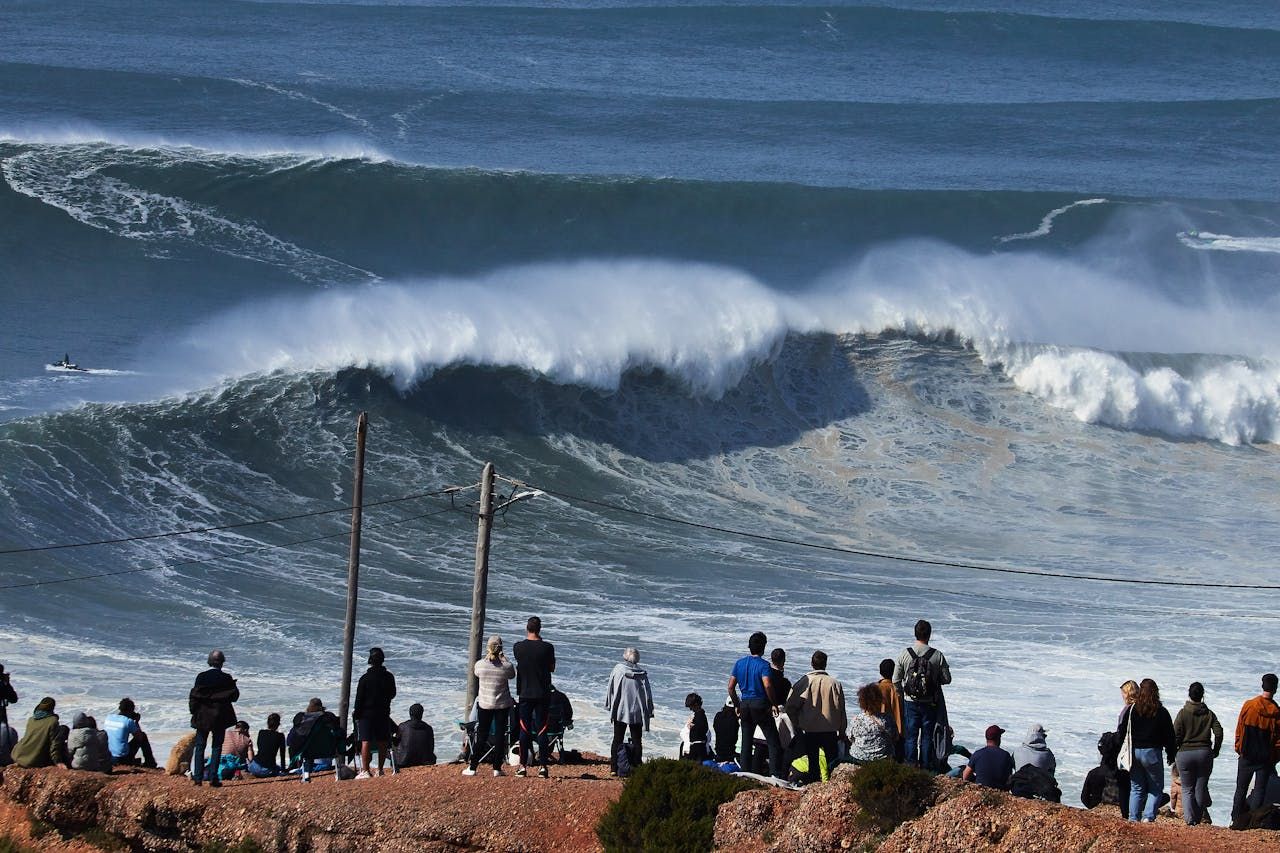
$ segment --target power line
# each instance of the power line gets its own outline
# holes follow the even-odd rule
[[[207,563],[223,559],[235,558],[257,553],[300,545],[350,535],[349,529],[337,533],[321,535],[283,543],[270,544],[238,551],[212,555],[208,557],[116,571],[74,576],[57,579],[26,582],[0,586],[0,591],[45,586],[83,580],[92,580],[136,573],[160,570]],[[445,513],[462,511],[451,505],[437,510],[366,527],[367,530],[380,529],[440,515]]]
[[[350,512],[354,508],[351,505],[271,518],[246,521],[222,525],[202,527],[100,540],[0,550],[0,555],[23,554],[161,539],[189,535],[224,531],[265,524],[278,523],[316,517],[341,512]],[[384,506],[422,498],[439,496],[477,488],[475,484],[467,487],[452,487],[373,502],[365,503],[365,507]]]
[[[1267,591],[1280,591],[1280,585],[1203,582],[1111,577],[1086,574],[987,565],[858,549],[823,543],[811,542],[704,523],[668,515],[635,509],[610,502],[593,499],[519,481],[502,478],[508,482],[529,488],[535,488],[571,503],[585,504],[667,523],[677,524],[708,531],[766,542],[842,554],[915,564],[1012,575],[1152,586]]]

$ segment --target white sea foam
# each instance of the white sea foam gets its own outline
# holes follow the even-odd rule
[[[1178,233],[1178,238],[1183,245],[1193,249],[1205,251],[1280,253],[1280,237],[1247,237],[1190,231]]]
[[[310,103],[349,121],[357,125],[370,133],[374,132],[374,127],[370,122],[358,115],[333,104],[296,90],[290,89],[266,82],[256,81],[240,78],[232,78],[233,82],[251,88],[257,88],[294,100]]]
[[[1090,198],[1077,201],[1051,211],[1043,217],[1038,227],[1031,231],[1009,235],[999,238],[998,242],[1003,243],[1035,239],[1051,234],[1054,221],[1061,215],[1077,207],[1088,206],[1107,203],[1109,199],[1101,198]]]
[[[512,268],[475,279],[395,284],[247,305],[188,332],[182,362],[199,367],[198,384],[275,371],[331,371],[351,366],[379,369],[404,389],[449,365],[512,366],[561,382],[613,390],[630,369],[660,369],[683,381],[694,393],[715,398],[740,381],[749,368],[772,357],[789,333],[873,334],[887,332],[961,339],[989,364],[1002,368],[1019,387],[1089,422],[1239,443],[1280,438],[1280,386],[1274,329],[1280,315],[1277,304],[1236,307],[1218,302],[1193,305],[1171,301],[1153,288],[1064,261],[1027,254],[977,256],[928,242],[882,248],[802,294],[781,294],[739,271],[707,265],[635,261],[597,261]],[[1122,353],[1208,353],[1212,356],[1179,356],[1173,365],[1138,366]]]

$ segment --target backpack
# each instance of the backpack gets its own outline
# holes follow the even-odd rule
[[[1061,792],[1053,776],[1042,769],[1029,764],[1019,769],[1010,779],[1010,790],[1013,796],[1030,799],[1039,799],[1057,803],[1061,803]]]
[[[8,723],[0,722],[0,767],[6,766],[12,763],[11,752],[13,748],[17,743],[19,739],[15,730],[10,727]]]
[[[631,751],[630,744],[624,743],[618,747],[616,756],[617,774],[620,777],[626,777],[630,775],[634,768]]]
[[[930,663],[937,649],[930,648],[924,655],[917,655],[910,647],[907,651],[911,658],[911,662],[903,679],[903,691],[906,697],[914,701],[925,702],[932,702],[936,700],[939,685],[935,670]]]

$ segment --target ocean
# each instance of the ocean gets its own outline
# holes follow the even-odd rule
[[[1121,681],[1153,676],[1174,713],[1195,679],[1228,729],[1275,659],[1280,476],[1280,6],[1247,2],[899,0],[870,4],[567,2],[177,2],[7,0],[0,42],[0,548],[0,636],[0,655],[20,695],[19,722],[43,693],[102,718],[127,693],[165,748],[186,726],[185,693],[210,648],[224,648],[250,725],[301,709],[313,694],[337,707],[346,579],[346,513],[79,548],[30,549],[297,516],[350,505],[356,414],[370,418],[357,652],[379,644],[401,685],[395,713],[422,701],[446,758],[456,750],[472,583],[476,491],[412,497],[478,482],[482,466],[548,493],[509,506],[495,521],[487,630],[513,642],[536,613],[559,654],[556,681],[577,707],[568,747],[603,751],[610,735],[602,701],[609,671],[627,645],[638,647],[659,701],[647,754],[673,754],[689,691],[718,708],[731,667],[755,629],[788,651],[792,679],[820,647],[851,698],[928,618],[954,672],[947,698],[957,742],[975,748],[991,722],[1008,729],[1007,747],[1043,723],[1066,802],[1076,803],[1100,733],[1115,727]],[[1234,767],[1228,745],[1214,775],[1215,822],[1226,820]],[[88,373],[47,371],[65,352]]]

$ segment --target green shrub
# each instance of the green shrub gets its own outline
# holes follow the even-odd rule
[[[927,772],[888,760],[882,760],[869,763],[859,768],[850,778],[851,796],[861,809],[857,821],[864,826],[885,833],[891,832],[901,823],[919,816],[931,805],[934,796],[932,776]]]
[[[109,853],[118,853],[129,849],[128,844],[121,838],[98,827],[93,827],[80,834],[80,839],[92,846]]]
[[[7,835],[0,835],[0,853],[36,853],[35,849],[16,840],[11,836]]]
[[[663,759],[644,763],[628,778],[619,800],[612,804],[598,824],[597,836],[608,853],[631,853],[635,851],[670,851],[674,853],[701,853],[712,849],[715,817],[718,808],[742,791],[755,787],[755,783],[701,766],[694,762]]]

